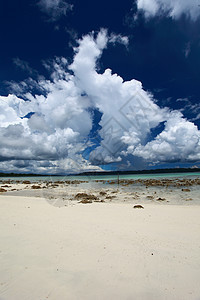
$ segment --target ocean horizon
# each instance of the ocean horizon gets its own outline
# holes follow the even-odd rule
[[[200,172],[187,172],[185,173],[167,173],[145,174],[125,174],[121,173],[118,175],[87,175],[74,175],[76,176],[70,175],[61,175],[33,176],[16,176],[0,177],[0,180],[6,181],[7,180],[21,181],[28,180],[31,182],[48,181],[73,181],[77,180],[80,181],[90,181],[101,180],[103,181],[118,180],[118,178],[121,180],[125,179],[126,180],[148,179],[165,178],[189,178],[194,177],[192,178],[200,177]]]

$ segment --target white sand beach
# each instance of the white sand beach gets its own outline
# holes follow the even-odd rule
[[[165,205],[161,203],[142,203],[144,209],[135,209],[133,203],[92,203],[87,204],[67,202],[66,206],[58,207],[51,205],[43,198],[15,196],[0,194],[0,242],[0,300],[42,300],[46,299],[57,300],[78,300],[109,299],[160,300],[200,300],[200,205]]]

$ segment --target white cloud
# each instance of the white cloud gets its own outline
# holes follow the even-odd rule
[[[184,14],[194,20],[198,18],[200,14],[200,10],[198,6],[198,1],[194,0],[137,0],[137,6],[139,10],[143,10],[145,14],[146,17],[152,17],[156,15],[160,15],[165,14],[175,19],[179,18],[182,14]]]
[[[95,40],[94,35],[88,35],[81,40],[77,49],[73,64],[70,67],[73,71],[79,87],[86,93],[93,103],[103,114],[100,124],[102,127],[100,134],[102,140],[101,147],[94,150],[90,157],[92,162],[101,161],[109,162],[114,161],[119,161],[121,149],[125,146],[124,137],[129,132],[134,134],[140,142],[146,140],[151,128],[156,126],[165,119],[167,111],[159,108],[153,101],[150,95],[143,90],[141,82],[134,80],[124,82],[122,78],[116,74],[112,74],[110,69],[105,70],[104,74],[99,74],[96,70],[96,63],[110,39],[105,30],[101,30]],[[113,35],[110,40],[113,41]]]
[[[14,160],[4,161],[0,162],[1,172],[15,172],[26,173],[45,174],[53,175],[54,174],[75,174],[80,172],[89,171],[99,171],[103,170],[100,167],[91,165],[88,161],[82,158],[81,155],[75,155],[77,156],[73,158],[75,159],[68,158],[56,160],[39,160],[41,161],[33,160]]]
[[[122,36],[121,34],[115,35],[117,34],[111,34],[109,40],[110,43],[115,43],[113,44],[118,43],[120,43],[126,45],[124,46],[128,46],[129,40],[127,36]]]
[[[76,172],[90,170],[100,170],[98,165],[116,162],[124,166],[129,164],[130,155],[138,165],[140,157],[148,162],[155,163],[171,161],[178,161],[182,162],[200,160],[200,132],[194,124],[184,119],[180,112],[170,110],[166,108],[160,108],[153,99],[152,95],[143,90],[141,82],[135,80],[125,81],[118,75],[107,69],[103,72],[98,72],[98,61],[107,45],[115,40],[124,44],[123,37],[115,39],[113,34],[109,36],[106,30],[102,29],[98,34],[92,33],[85,36],[78,41],[78,47],[74,49],[75,53],[73,63],[69,66],[66,58],[56,58],[55,61],[46,63],[46,65],[51,72],[51,81],[41,78],[37,81],[31,80],[13,85],[13,89],[21,93],[21,98],[13,94],[6,97],[0,97],[0,169],[13,171],[47,173],[55,173]],[[92,108],[98,109],[103,115],[99,123],[101,128],[98,132],[96,139],[97,148],[91,152],[89,160],[84,159],[81,153],[91,145],[92,141],[88,140],[92,127],[93,118],[90,112]],[[150,137],[152,130],[158,127],[161,122],[165,122],[165,128],[154,138]],[[43,93],[36,95],[31,94],[31,85]],[[23,117],[29,114],[29,118]]]
[[[63,79],[63,69],[57,65],[57,75],[52,75],[52,81],[42,80],[38,82],[38,86],[42,85],[46,92],[46,96],[42,95],[33,96],[31,93],[25,94],[27,102],[14,95],[10,95],[7,97],[0,97],[0,160],[34,160],[38,161],[49,160],[59,161],[66,157],[77,162],[77,154],[85,149],[87,146],[85,142],[92,127],[92,118],[88,110],[90,102],[87,97],[81,97],[81,90],[76,87],[74,83],[74,77],[67,74]],[[33,113],[30,118],[22,118],[29,113]],[[85,166],[79,165],[80,171]],[[57,171],[61,170],[60,166]],[[88,167],[90,165],[87,161]]]
[[[67,12],[72,10],[73,6],[73,5],[68,3],[64,0],[40,0],[38,3],[38,5],[42,12],[46,13],[49,17],[51,21],[55,21],[61,17],[62,16],[67,14]]]
[[[102,128],[99,133],[101,138],[101,145],[92,152],[90,156],[91,161],[95,163],[102,163],[119,162],[128,154],[141,157],[149,161],[155,161],[159,162],[172,160],[187,161],[199,159],[199,144],[200,138],[198,129],[193,123],[186,121],[180,113],[174,112],[170,112],[167,108],[163,109],[159,108],[153,100],[151,95],[144,91],[141,83],[135,80],[124,82],[122,78],[108,69],[103,74],[99,74],[96,69],[96,61],[99,59],[102,52],[102,46],[96,41],[101,40],[105,48],[109,40],[106,31],[101,31],[95,40],[94,36],[90,35],[83,39],[80,43],[71,68],[74,72],[77,81],[77,85],[86,92],[89,97],[103,114],[100,124]],[[166,121],[165,129],[156,139],[151,142],[148,141],[152,129],[157,127],[162,121]],[[171,137],[171,143],[165,136]],[[169,151],[174,150],[174,155]]]
[[[191,120],[192,121],[200,120],[200,112],[196,117]]]
[[[140,145],[133,151],[133,155],[140,156],[151,162],[165,162],[188,161],[196,161],[200,160],[200,132],[197,127],[193,123],[188,121],[182,117],[181,113],[177,112],[172,112],[169,117],[165,125],[165,129],[152,141],[148,143],[144,146]]]

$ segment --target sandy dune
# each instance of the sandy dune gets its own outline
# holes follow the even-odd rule
[[[193,205],[191,206],[152,204],[143,204],[144,209],[134,209],[131,203],[100,203],[68,205],[60,208],[50,205],[44,199],[0,195],[0,242],[0,300],[41,300],[48,299],[63,300],[67,299],[74,300],[113,299],[158,300],[196,300],[200,299],[200,286],[199,282],[200,274],[200,206]]]

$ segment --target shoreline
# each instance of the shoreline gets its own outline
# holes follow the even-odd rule
[[[67,180],[63,181],[44,181],[32,182],[28,180],[8,180],[0,181],[0,196],[20,196],[45,198],[49,204],[60,206],[66,206],[66,203],[71,202],[75,205],[81,201],[85,201],[85,204],[93,202],[118,203],[146,204],[150,203],[180,205],[200,205],[200,178],[176,178],[174,179],[164,178],[162,179],[139,179],[135,180],[131,179],[127,180],[111,180],[107,181],[103,180],[87,181],[74,180],[72,181]]]

